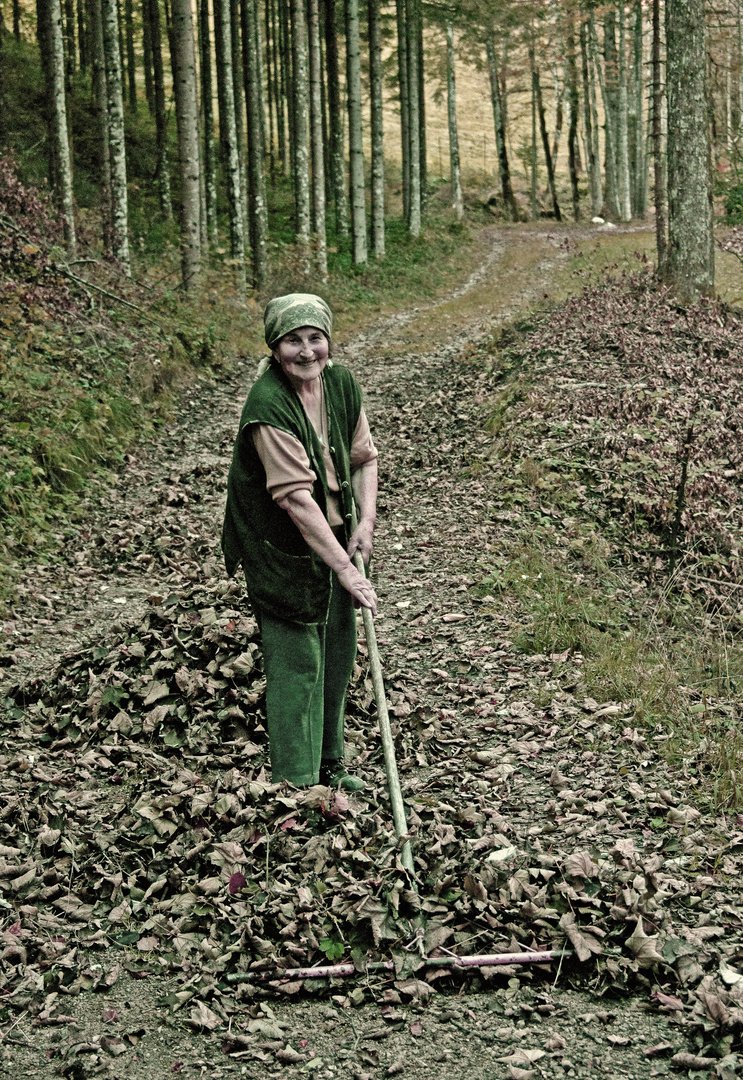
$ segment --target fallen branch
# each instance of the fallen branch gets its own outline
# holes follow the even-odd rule
[[[255,981],[272,981],[289,979],[338,978],[375,971],[395,971],[394,961],[382,961],[367,964],[361,972],[351,963],[301,968],[277,969],[272,972],[248,972],[228,973],[224,978],[229,983],[239,983]],[[554,959],[572,955],[572,951],[560,950],[466,956],[452,956],[424,958],[421,966],[430,967],[445,967],[461,969],[532,963],[548,963]]]

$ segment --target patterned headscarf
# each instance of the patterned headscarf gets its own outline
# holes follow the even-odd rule
[[[328,305],[321,297],[313,294],[294,293],[272,299],[268,304],[264,312],[265,340],[270,349],[285,335],[303,326],[311,326],[322,330],[330,341],[332,330],[332,314]]]

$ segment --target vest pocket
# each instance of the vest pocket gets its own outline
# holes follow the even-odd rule
[[[309,623],[323,622],[326,618],[329,595],[331,570],[315,553],[304,555],[294,555],[280,549],[267,540],[263,540],[261,566],[253,568],[253,573],[247,574],[249,592],[259,606],[278,617],[298,622]]]

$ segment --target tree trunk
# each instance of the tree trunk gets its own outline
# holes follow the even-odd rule
[[[420,236],[421,226],[420,123],[418,38],[417,33],[417,7],[419,0],[407,0],[405,35],[408,65],[407,72],[408,96],[408,129],[409,151],[409,202],[408,225],[410,234],[414,237]]]
[[[172,210],[170,186],[170,171],[168,149],[168,116],[166,104],[160,12],[160,0],[149,0],[149,6],[153,63],[153,74],[155,105],[157,159],[156,175],[161,214],[166,221],[172,219]]]
[[[279,24],[281,39],[281,47],[280,51],[281,63],[283,101],[286,105],[286,155],[284,161],[285,176],[295,179],[296,175],[295,162],[295,127],[294,104],[293,61],[293,41],[289,28],[289,8],[290,0],[277,0],[279,13]],[[295,184],[295,202],[296,200],[296,182]]]
[[[266,54],[266,84],[268,108],[268,140],[267,144],[269,161],[269,170],[272,186],[275,179],[275,103],[274,84],[273,47],[273,32],[271,20],[271,9],[270,0],[265,0]]]
[[[20,43],[21,39],[21,33],[20,24],[21,12],[19,0],[13,0],[13,6],[12,10],[13,18],[13,34],[16,41]]]
[[[531,78],[531,130],[530,190],[530,207],[532,220],[538,219],[537,190],[537,108],[534,52],[533,45],[529,45],[529,55]]]
[[[102,0],[92,0],[91,6],[92,24],[92,78],[94,103],[99,133],[101,192],[101,215],[104,250],[111,251],[111,171],[107,108],[107,95],[105,57],[103,39]]]
[[[652,134],[654,169],[654,197],[657,264],[658,272],[661,277],[665,276],[667,249],[666,224],[666,199],[662,129],[662,108],[663,94],[661,52],[660,8],[661,0],[653,0],[652,16],[653,24],[652,57],[653,85],[652,110]]]
[[[116,0],[102,0],[102,17],[107,99],[108,139],[109,143],[111,176],[111,214],[112,254],[119,262],[125,275],[130,276],[130,261],[128,235],[128,203],[121,65],[119,50],[118,15]]]
[[[229,0],[231,28],[233,96],[235,113],[235,124],[240,182],[241,211],[243,220],[243,232],[244,238],[248,232],[247,187],[243,95],[243,66],[240,19],[240,0]]]
[[[450,158],[450,170],[452,194],[452,206],[455,212],[457,221],[462,221],[464,214],[463,199],[461,181],[456,101],[455,62],[453,27],[451,21],[447,21],[446,26],[447,54],[447,91],[448,123]]]
[[[77,0],[77,28],[80,72],[86,74],[90,60],[90,51],[89,28],[86,22],[86,9],[84,0]]]
[[[71,93],[72,89],[73,76],[76,68],[76,44],[74,0],[64,0],[63,14],[64,18],[64,42],[63,53],[66,59],[66,81],[67,93]]]
[[[350,166],[350,196],[352,251],[352,262],[356,265],[367,264],[367,252],[365,185],[362,128],[361,73],[360,54],[359,9],[358,0],[346,0],[347,95],[348,99]]]
[[[294,135],[295,203],[296,236],[302,273],[310,274],[310,181],[308,123],[308,73],[307,50],[307,26],[304,0],[292,0],[294,89],[293,106],[295,131]]]
[[[127,57],[128,95],[129,108],[136,113],[137,106],[136,83],[135,51],[134,46],[133,0],[125,0],[125,30]]]
[[[309,0],[309,46],[310,68],[310,124],[313,168],[312,173],[312,199],[314,226],[314,239],[315,257],[319,278],[323,283],[327,282],[327,254],[324,157],[322,103],[322,60],[320,42],[319,0]]]
[[[503,120],[503,111],[501,101],[499,76],[493,37],[488,37],[486,41],[486,49],[488,64],[496,143],[499,163],[499,171],[504,208],[508,220],[518,221],[518,209],[512,188],[509,163],[506,144],[506,135]]]
[[[258,0],[243,0],[242,10],[243,28],[243,52],[245,92],[247,106],[248,172],[248,215],[249,221],[253,287],[261,290],[265,281],[267,270],[267,208],[264,160],[263,127],[261,123],[261,101],[258,89],[262,74],[261,56],[259,47],[258,24],[259,19]]]
[[[540,128],[547,171],[549,188],[551,194],[554,214],[557,221],[561,221],[562,219],[556,193],[555,178],[543,103],[539,71],[535,63],[533,48],[530,55],[532,74],[532,81],[535,95]]]
[[[231,24],[231,14],[228,0],[214,0],[215,39],[218,79],[221,85],[220,95],[224,117],[224,128],[223,139],[225,176],[228,202],[231,256],[238,293],[244,293],[246,285],[245,260],[245,245],[243,223],[243,204],[241,188],[233,86]]]
[[[592,216],[600,216],[603,200],[598,141],[598,129],[593,72],[589,68],[589,59],[587,43],[587,24],[582,20],[580,30],[580,37],[585,131],[588,162],[588,169]]]
[[[406,0],[396,0],[397,49],[401,136],[402,180],[402,196],[403,220],[409,224],[410,202],[410,152],[408,74],[407,31]]]
[[[204,187],[207,234],[209,242],[216,247],[218,243],[216,173],[216,160],[214,132],[212,60],[209,12],[209,0],[200,0],[200,15],[199,19],[201,64],[200,68],[204,150],[203,154],[204,170]]]
[[[423,214],[426,208],[428,191],[427,186],[427,156],[425,91],[424,68],[422,0],[415,0],[414,7],[416,18],[416,41],[418,61],[419,141],[420,169],[420,187],[421,213]]]
[[[635,107],[636,119],[635,142],[635,185],[633,205],[634,216],[639,219],[645,219],[647,211],[647,172],[646,135],[644,117],[644,107],[645,87],[643,57],[643,15],[642,0],[637,0],[635,11],[634,58],[636,103]]]
[[[666,0],[666,23],[668,128],[667,152],[668,170],[668,240],[666,278],[682,303],[691,303],[714,292],[714,247],[709,135],[708,131],[704,0]]]
[[[567,49],[567,75],[570,113],[568,135],[568,147],[569,169],[571,186],[573,217],[575,221],[581,220],[578,183],[578,154],[577,139],[579,108],[579,99],[574,18],[572,12],[567,13],[567,23],[566,41]]]
[[[335,214],[335,232],[341,236],[348,236],[349,230],[344,145],[344,120],[340,89],[340,79],[336,22],[336,0],[325,0],[324,8],[325,20],[325,48],[327,72],[327,85],[329,124],[329,167]]]
[[[152,65],[152,45],[149,6],[149,0],[142,0],[141,6],[144,74],[145,78],[145,94],[150,114],[154,115],[155,111],[154,88]]]
[[[191,0],[172,0],[172,59],[179,153],[181,197],[180,202],[181,251],[182,277],[185,290],[189,293],[197,285],[201,267],[200,226],[200,192],[199,188],[200,170],[197,85]]]
[[[371,183],[371,217],[372,251],[377,260],[385,256],[385,182],[383,128],[383,84],[381,30],[379,0],[368,0],[371,109],[371,146],[372,160]]]
[[[618,7],[618,29],[619,33],[618,50],[618,71],[619,75],[617,109],[617,156],[618,204],[620,220],[624,222],[630,221],[632,214],[629,157],[628,122],[628,91],[627,68],[626,26],[625,0],[620,0]]]
[[[598,78],[604,108],[605,120],[605,167],[604,216],[609,218],[618,216],[616,204],[617,177],[616,154],[616,136],[614,126],[615,111],[603,69],[600,62],[594,22],[592,12],[589,17],[589,38],[591,49],[591,57],[593,68]]]
[[[36,0],[37,23],[36,28],[39,54],[45,89],[42,108],[47,130],[48,175],[49,185],[55,192],[59,186],[58,175],[57,144],[54,135],[54,119],[52,94],[53,78],[53,59],[51,9],[49,0]]]
[[[66,247],[69,258],[74,258],[76,253],[76,240],[72,183],[72,171],[69,146],[65,88],[65,64],[62,19],[60,0],[49,0],[50,62],[50,85],[52,101],[52,135],[55,145],[55,156],[57,167],[56,202],[63,221]]]

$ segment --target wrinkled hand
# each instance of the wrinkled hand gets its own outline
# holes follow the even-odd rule
[[[368,565],[371,555],[372,549],[374,525],[372,523],[361,521],[351,536],[347,549],[348,556],[352,559],[356,551],[360,551],[364,564]]]
[[[370,581],[366,578],[352,565],[337,574],[340,583],[352,596],[356,603],[371,610],[374,616],[377,612],[377,599],[375,591]]]

